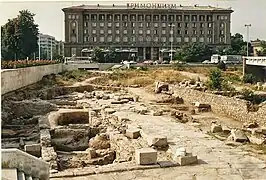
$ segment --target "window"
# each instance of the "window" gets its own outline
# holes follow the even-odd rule
[[[74,22],[72,22],[72,28],[75,28],[76,27],[76,23]]]
[[[192,26],[194,28],[196,28],[196,23],[193,23]]]
[[[100,31],[100,34],[104,34],[104,30],[102,28]]]
[[[180,29],[181,27],[181,23],[178,23],[177,25]]]
[[[135,37],[132,37],[131,41],[132,39],[132,42],[134,42],[136,41]]]
[[[115,39],[116,42],[120,42],[120,37],[118,35]]]
[[[118,21],[116,24],[116,27],[119,27],[120,25]]]
[[[224,43],[224,37],[220,37],[220,43]]]
[[[115,16],[115,21],[120,21],[120,16],[121,15],[117,14]]]
[[[159,41],[159,37],[157,36],[154,37],[154,42],[158,42]]]
[[[143,41],[143,37],[141,36],[139,36],[139,41],[143,42],[141,41]]]
[[[132,33],[133,34],[135,34],[135,30],[133,28]]]
[[[227,20],[228,18],[228,16],[224,16],[224,19]]]
[[[200,17],[199,15],[200,21],[205,21],[205,16],[204,15],[200,15]]]
[[[96,27],[98,25],[96,23],[92,23],[92,27]]]
[[[185,23],[185,26],[187,29],[189,25],[187,24],[189,23]]]
[[[71,53],[72,55],[76,55],[76,48],[71,48]]]
[[[168,32],[172,35],[173,34],[173,30],[171,30]]]
[[[192,42],[196,42],[197,40],[197,38],[196,37],[192,37]]]
[[[84,29],[84,34],[87,34],[88,32],[88,30],[86,29]]]
[[[143,15],[138,15],[138,21],[143,21]]]
[[[119,34],[121,32],[118,30],[116,30],[116,34]]]
[[[212,31],[210,30],[208,30],[208,35],[212,34]]]
[[[166,42],[166,37],[163,37],[161,38],[162,42]]]
[[[104,23],[102,21],[100,24],[100,27],[104,27]]]
[[[222,30],[220,30],[220,35],[224,35],[224,31]]]
[[[112,30],[110,29],[108,29],[108,34],[112,34]]]
[[[204,31],[202,30],[200,30],[200,34],[203,35],[204,33]]]
[[[158,23],[154,23],[154,27],[158,27]]]
[[[123,42],[128,42],[128,37],[124,36],[126,37],[123,37]]]
[[[151,19],[151,15],[146,15],[146,21],[150,21]]]
[[[96,34],[96,30],[94,28],[92,31],[92,34]]]
[[[173,37],[170,37],[169,40],[169,42],[173,42]]]
[[[112,36],[108,36],[107,39],[108,42],[112,42]]]
[[[68,15],[68,19],[71,19],[71,15]]]
[[[131,20],[135,21],[136,20],[136,16],[134,15],[132,15],[130,16]]]
[[[161,19],[162,21],[166,21],[166,15],[161,15]]]
[[[212,27],[212,23],[208,23],[208,27],[211,28]]]
[[[93,37],[93,42],[97,42],[97,37]]]
[[[204,23],[200,23],[200,28],[204,28]]]
[[[207,15],[207,19],[208,21],[212,21],[212,15]]]
[[[169,19],[170,21],[174,21],[174,15],[169,15]]]
[[[197,21],[197,15],[192,15],[192,21]]]
[[[166,23],[162,23],[162,27],[166,27]]]
[[[158,15],[154,15],[153,20],[155,21],[159,21],[159,16]]]
[[[108,23],[107,25],[108,27],[112,27],[112,23]]]
[[[151,25],[152,24],[148,22],[147,24],[146,22],[146,27],[150,27]]]
[[[204,38],[202,37],[200,37],[199,40],[199,42],[203,43],[204,42]]]
[[[220,20],[220,15],[217,15],[217,20]]]
[[[150,30],[148,30],[147,29],[146,34],[150,34]]]
[[[92,15],[92,20],[95,21],[97,20],[97,15],[95,14]]]
[[[188,34],[188,30],[185,30],[185,34],[187,35]]]
[[[181,30],[177,30],[177,34],[181,35],[179,34],[181,34]]]
[[[208,43],[212,43],[212,38],[210,36],[208,39]]]
[[[132,23],[132,27],[135,27],[135,23],[133,21]]]
[[[113,17],[112,19],[112,15],[108,14],[110,15],[107,15],[107,19],[110,21],[112,21]]]
[[[220,23],[220,28],[224,28],[224,23]]]
[[[184,42],[189,42],[189,37],[185,37],[184,40]]]
[[[102,14],[99,16],[99,20],[104,21],[105,20],[105,16],[106,15]]]
[[[196,35],[197,33],[197,31],[195,30],[193,30],[193,34]]]
[[[180,43],[182,39],[180,38],[182,37],[177,37],[177,42],[179,42]]]
[[[139,27],[143,27],[143,23],[139,23]]]
[[[151,40],[151,36],[147,36],[146,39],[147,42],[150,42]]]
[[[123,22],[123,27],[127,27],[128,26],[127,22]]]
[[[177,15],[177,19],[178,21],[182,21],[182,16],[181,15]]]
[[[87,36],[84,36],[84,42],[88,41],[87,40]]]
[[[158,34],[158,30],[154,30],[154,34]]]
[[[166,30],[162,30],[162,34],[166,34]]]
[[[72,19],[75,19],[75,15],[72,15]]]
[[[128,19],[128,15],[123,15],[123,21],[127,21]]]
[[[88,22],[84,22],[84,27],[88,27]]]
[[[143,34],[143,30],[139,30],[139,34]]]
[[[123,30],[123,34],[127,34],[127,30]]]
[[[104,37],[100,37],[100,42],[104,42]]]
[[[189,21],[189,15],[185,15],[184,17],[185,21]]]

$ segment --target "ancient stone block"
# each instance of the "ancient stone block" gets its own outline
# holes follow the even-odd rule
[[[182,166],[193,164],[199,163],[198,162],[197,156],[180,156],[178,157],[177,157],[176,161]]]
[[[158,136],[149,136],[147,140],[148,141],[148,145],[151,146],[160,147],[158,148],[163,148],[168,146],[167,137],[163,136],[156,135]]]
[[[93,159],[91,158],[96,158],[97,156],[96,151],[94,149],[90,148],[86,149],[86,152],[88,152],[90,158]]]
[[[157,151],[151,148],[141,148],[143,149],[138,149],[135,151],[136,159],[136,163],[142,165],[147,165],[156,164],[157,162]]]
[[[222,132],[223,130],[222,131],[222,126],[217,124],[214,124],[214,122],[211,126],[211,132],[213,133]]]
[[[25,152],[26,152],[32,155],[37,157],[41,157],[41,148],[40,144],[33,144],[29,145],[25,145],[24,148]]]
[[[231,132],[230,128],[226,126],[222,126],[223,133],[229,134]]]
[[[232,130],[231,133],[232,137],[235,142],[244,142],[249,141],[247,137],[243,131],[241,130]]]
[[[138,129],[127,129],[125,135],[127,137],[133,139],[137,139],[140,135],[140,130]]]

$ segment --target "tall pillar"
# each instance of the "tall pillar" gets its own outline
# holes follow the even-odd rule
[[[153,49],[154,50],[152,46],[151,49],[151,60],[154,60],[154,54],[152,53],[154,53]]]
[[[146,49],[147,48],[143,47],[143,60],[146,60]]]
[[[31,175],[26,175],[26,180],[33,180],[33,179]]]
[[[26,180],[24,172],[20,171],[18,171],[18,180]]]

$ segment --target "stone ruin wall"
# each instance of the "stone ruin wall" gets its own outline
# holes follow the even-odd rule
[[[222,96],[199,91],[186,88],[182,88],[178,87],[174,89],[174,91],[176,95],[181,97],[188,103],[192,103],[197,101],[202,103],[206,103],[211,105],[212,111],[219,114],[228,116],[232,118],[243,122],[254,121],[265,123],[266,121],[266,104],[262,105],[257,112],[248,112],[246,101],[244,100]]]

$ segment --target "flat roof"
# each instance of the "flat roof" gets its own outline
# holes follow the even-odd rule
[[[192,11],[196,10],[201,11],[229,11],[233,12],[233,11],[230,6],[230,8],[224,8],[209,6],[202,6],[198,5],[190,6],[185,6],[178,4],[174,4],[156,3],[128,3],[124,5],[117,5],[113,4],[107,5],[96,4],[92,5],[87,5],[81,4],[83,5],[67,7],[62,9],[63,11],[70,10],[124,10],[122,9],[129,10],[175,10]]]

